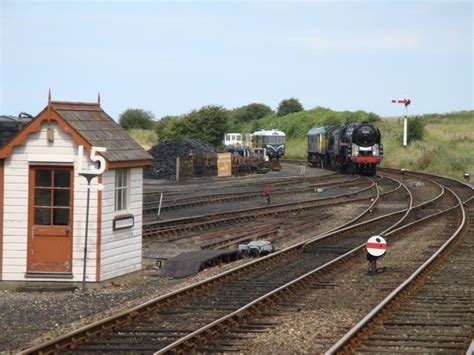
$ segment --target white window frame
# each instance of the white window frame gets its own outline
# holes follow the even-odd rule
[[[130,189],[130,169],[123,168],[115,169],[115,175],[114,198],[114,208],[115,212],[123,211],[127,211],[129,207],[130,195],[129,193]],[[121,184],[119,187],[119,182]],[[120,201],[118,197],[119,197],[120,195]]]

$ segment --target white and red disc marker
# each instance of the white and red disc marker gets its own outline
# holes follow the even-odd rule
[[[373,256],[378,257],[384,255],[387,249],[387,243],[383,237],[379,236],[374,236],[370,238],[369,238],[366,244],[366,248],[368,253]]]

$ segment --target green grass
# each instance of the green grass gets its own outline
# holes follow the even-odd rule
[[[150,149],[150,148],[156,144],[157,144],[158,139],[156,133],[152,130],[132,129],[127,131],[128,134],[140,145],[146,150]]]
[[[425,136],[422,141],[415,141],[403,148],[402,141],[403,127],[401,122],[397,120],[384,120],[378,121],[374,124],[381,130],[384,149],[384,157],[381,166],[428,172],[441,175],[462,179],[465,172],[470,173],[474,178],[474,111],[465,111],[441,115],[433,114],[420,116],[426,122],[425,131]],[[306,137],[287,137],[287,143],[285,159],[306,159]]]
[[[384,148],[384,158],[382,166],[429,172],[441,175],[450,176],[461,180],[464,173],[474,174],[474,111],[465,111],[461,112],[442,115],[424,115],[420,118],[426,121],[425,136],[422,141],[411,142],[407,147],[403,147],[402,142],[403,127],[398,120],[382,121],[376,125],[381,129]]]
[[[420,116],[425,122],[425,135],[422,141],[414,141],[406,147],[402,147],[402,137],[403,127],[399,120],[379,120],[374,124],[381,130],[384,149],[384,158],[381,165],[386,167],[403,168],[411,170],[424,171],[451,177],[462,179],[464,173],[468,171],[474,178],[474,111],[464,111],[446,114],[431,114]],[[316,126],[331,124],[340,124],[350,120],[363,121],[374,117],[364,111],[350,112],[346,111],[338,112],[325,108],[319,107],[314,109],[279,117],[275,115],[269,115],[259,120],[250,122],[242,126],[240,130],[241,133],[252,132],[259,129],[269,129],[274,128],[284,131],[287,137],[285,159],[306,159],[307,154],[306,149],[307,144],[306,136],[309,129]],[[157,143],[157,137],[154,131],[138,130],[131,130],[127,132],[144,148],[148,149]]]

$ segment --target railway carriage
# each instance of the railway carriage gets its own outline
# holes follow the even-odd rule
[[[312,128],[308,133],[308,153],[307,160],[314,166],[320,166],[324,168],[334,169],[344,172],[355,173],[369,175],[375,175],[376,171],[376,167],[382,159],[383,155],[383,147],[381,143],[381,135],[379,130],[371,124],[367,122],[355,122],[340,126],[325,126]]]
[[[278,160],[284,155],[285,151],[285,140],[286,136],[284,132],[280,131],[273,129],[275,130],[265,130],[255,131],[252,136],[252,148],[261,148],[265,149],[267,155],[270,160],[274,159]]]
[[[224,137],[224,146],[229,147],[241,147],[243,142],[242,141],[242,135],[239,133],[226,133]]]

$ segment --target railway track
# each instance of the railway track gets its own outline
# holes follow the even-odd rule
[[[382,351],[394,353],[431,353],[464,354],[474,336],[474,264],[472,260],[474,249],[474,201],[472,190],[457,182],[440,177],[433,178],[445,184],[447,189],[455,188],[458,201],[458,207],[460,218],[459,226],[446,242],[404,282],[390,294],[353,328],[348,331],[338,342],[328,350],[326,354],[341,353],[377,353]]]
[[[302,201],[279,204],[273,204],[268,206],[249,209],[239,210],[185,218],[144,224],[143,237],[166,238],[172,236],[179,236],[184,237],[186,233],[206,230],[213,228],[251,221],[294,212],[294,213],[321,207],[346,203],[357,202],[363,200],[370,199],[375,196],[375,183],[372,181],[368,181],[365,187],[357,190],[325,198],[315,199],[310,199]],[[357,196],[354,198],[350,197]]]
[[[399,227],[386,233],[385,237],[393,248],[388,257],[388,264],[387,274],[379,275],[370,281],[364,272],[365,264],[363,254],[342,265],[329,274],[325,273],[308,284],[308,291],[291,295],[263,315],[255,317],[244,326],[235,328],[218,337],[210,339],[206,345],[197,345],[198,352],[215,351],[222,352],[257,353],[261,352],[268,353],[277,352],[320,353],[326,350],[344,334],[350,327],[365,315],[378,302],[380,295],[386,295],[404,281],[410,270],[415,271],[426,258],[425,255],[431,255],[430,251],[438,249],[452,234],[458,225],[457,212],[446,209],[446,204],[440,197],[433,201],[445,212],[427,215],[423,218],[410,222],[409,215],[416,213],[416,206]],[[303,335],[310,329],[312,333],[321,334],[317,324],[324,328],[324,335],[309,337],[304,337],[306,348],[299,344],[280,349],[274,346],[264,347],[270,342],[280,343],[279,334],[288,339],[288,329],[284,324],[290,320],[292,331],[300,328]],[[344,316],[335,318],[328,307],[338,309]],[[268,332],[269,328],[275,329],[270,337],[260,336],[263,332]],[[350,314],[346,312],[347,299],[352,300]],[[302,324],[295,323],[295,315],[301,314],[298,318]],[[310,319],[303,319],[306,313],[312,315]],[[316,310],[320,316],[314,315]],[[428,233],[424,238],[422,233]],[[305,313],[299,313],[304,308]],[[250,327],[255,325],[255,331]],[[314,323],[314,327],[307,326]],[[359,283],[364,286],[357,287]]]
[[[261,185],[257,188],[245,189],[245,191],[230,191],[211,194],[194,196],[162,201],[161,208],[161,212],[180,209],[219,203],[233,202],[258,199],[262,191]],[[333,188],[351,185],[356,186],[361,177],[352,178],[343,177],[335,181],[321,182],[320,179],[312,178],[292,180],[283,184],[273,183],[273,187],[272,196],[283,196],[312,193],[316,188],[320,187]],[[145,202],[143,206],[143,213],[148,214],[157,213],[160,207],[159,196],[152,201]],[[319,181],[316,183],[313,181]]]
[[[305,248],[306,244],[302,243],[254,261],[205,281],[156,299],[116,316],[101,321],[36,348],[28,349],[24,353],[45,352],[72,349],[85,342],[78,350],[96,353],[124,351],[149,352],[160,347],[165,347],[189,331],[207,326],[215,320],[229,317],[229,310],[235,312],[251,303],[269,293],[278,294],[280,289],[288,289],[288,283],[297,284],[302,275],[312,273],[326,263],[335,263],[345,254],[363,244],[368,234],[381,232],[398,223],[406,214],[403,210],[330,233],[312,241],[312,248]]]
[[[443,209],[455,202],[442,192],[412,207],[412,200],[400,210],[386,214],[381,213],[383,208],[375,209],[380,216],[325,234],[237,268],[206,281],[155,299],[122,314],[109,318],[39,346],[28,349],[23,353],[52,352],[68,350],[93,353],[116,352],[141,352],[148,353],[158,350],[156,343],[161,347],[160,353],[195,350],[200,351],[218,351],[223,344],[212,342],[219,334],[228,330],[235,329],[241,321],[250,319],[263,310],[270,313],[273,306],[308,285],[328,270],[356,257],[362,253],[364,243],[369,235],[380,234],[401,238],[412,228],[451,211],[456,211],[456,207],[447,208],[441,215],[439,208]],[[434,215],[427,206],[431,204],[439,204],[434,210],[439,210]],[[404,185],[405,193],[400,194],[400,206],[404,195],[412,195]],[[268,328],[272,324],[261,322],[261,328]],[[365,211],[369,213],[375,202]]]
[[[166,242],[177,241],[184,239],[189,242],[199,245],[201,249],[206,248],[220,249],[236,247],[242,243],[247,243],[253,240],[260,239],[264,239],[271,242],[282,241],[279,245],[283,243],[293,243],[303,239],[306,234],[314,234],[314,231],[319,229],[321,221],[334,218],[334,213],[320,211],[320,209],[312,209],[302,211],[296,214],[292,212],[292,218],[288,219],[282,219],[279,215],[257,220],[253,222],[238,226],[232,225],[228,227],[218,228],[211,232],[205,234],[198,232],[194,233],[182,234],[166,238]],[[401,199],[406,198],[405,194],[400,194],[401,190],[395,181],[386,178],[386,179],[378,181],[378,187],[382,186],[384,191],[379,201],[375,204],[376,208],[372,206],[370,216],[372,218],[383,214],[382,211],[389,212],[393,212],[402,208],[399,203],[394,203],[387,197],[390,196],[395,200],[397,195],[401,195]],[[357,211],[361,208],[368,208],[358,201],[354,201],[354,213],[359,214]],[[344,227],[356,221],[348,216],[344,220],[348,220]],[[364,202],[370,204],[370,201]]]
[[[171,187],[171,189],[165,188],[155,189],[152,187],[147,187],[143,194],[144,198],[144,202],[151,202],[156,201],[163,194],[164,200],[169,202],[186,200],[188,198],[201,197],[217,195],[221,194],[222,190],[225,190],[229,193],[255,190],[262,187],[266,184],[282,187],[288,185],[292,185],[304,183],[321,183],[333,181],[335,179],[348,179],[348,177],[334,172],[324,175],[309,177],[300,176],[281,178],[274,178],[270,179],[266,178],[249,180],[245,182],[238,180],[234,182],[230,181],[215,181],[211,184],[206,186],[199,184],[195,187],[191,184],[185,184]],[[154,186],[152,184],[148,186]]]
[[[363,319],[333,346],[328,350],[326,354],[363,352],[366,353],[376,353],[382,351],[405,353],[411,352],[428,353],[464,354],[472,340],[474,329],[474,263],[472,263],[472,254],[474,250],[473,222],[474,206],[472,198],[468,203],[468,216],[469,224],[465,223],[466,217],[464,207],[462,211],[462,221],[451,237],[443,244],[441,248],[403,283],[380,303]]]

